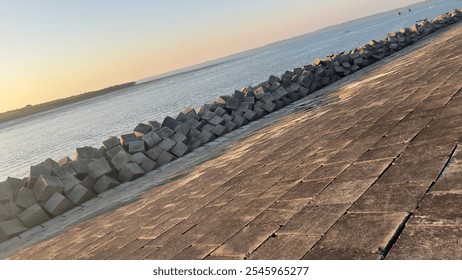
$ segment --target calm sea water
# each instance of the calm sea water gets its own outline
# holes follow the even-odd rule
[[[143,83],[131,88],[119,91],[108,96],[95,98],[30,117],[0,124],[0,182],[8,176],[23,177],[28,175],[29,166],[34,165],[48,158],[56,160],[69,155],[72,159],[75,148],[86,146],[100,147],[103,140],[109,135],[118,135],[131,132],[138,123],[150,120],[162,121],[167,114],[174,117],[186,106],[197,107],[214,100],[220,95],[231,94],[242,86],[255,85],[267,79],[269,75],[280,75],[286,70],[311,63],[315,57],[324,57],[333,53],[358,47],[373,39],[380,39],[388,33],[413,24],[418,20],[426,18],[430,19],[456,8],[462,8],[462,0],[445,0],[424,3],[413,7],[411,13],[406,9],[401,9],[402,14],[398,16],[396,11],[370,17],[263,47],[206,64],[201,68],[186,73],[174,75],[160,80]]]

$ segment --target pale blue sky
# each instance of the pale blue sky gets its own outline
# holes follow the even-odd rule
[[[421,1],[415,0],[390,0],[386,1],[352,0],[347,1],[335,0],[316,1],[312,0],[235,0],[231,1],[217,0],[134,0],[130,1],[114,0],[3,0],[0,4],[0,33],[2,37],[0,48],[0,93],[1,97],[0,112],[68,96],[120,83],[136,80],[221,57],[306,33],[327,26],[404,6]]]

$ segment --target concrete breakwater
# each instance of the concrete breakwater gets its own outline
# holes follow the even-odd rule
[[[205,105],[198,110],[186,109],[175,118],[167,117],[162,124],[155,121],[138,125],[132,133],[116,137],[109,137],[100,149],[86,147],[77,149],[73,160],[67,157],[57,162],[47,160],[31,168],[29,177],[22,180],[10,178],[0,184],[0,240],[5,240],[66,211],[67,210],[90,199],[94,196],[123,182],[132,180],[157,167],[184,155],[195,148],[245,124],[274,111],[366,66],[387,56],[433,32],[438,29],[461,20],[461,11],[454,11],[430,21],[424,21],[409,28],[405,28],[396,33],[389,34],[385,39],[373,42],[349,52],[333,55],[322,60],[316,59],[314,64],[288,71],[280,77],[271,76],[265,83],[237,91],[231,96],[221,96],[213,103]]]

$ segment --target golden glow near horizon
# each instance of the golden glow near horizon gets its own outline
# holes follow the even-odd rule
[[[118,84],[137,80],[218,58],[310,32],[326,26],[335,24],[419,2],[418,0],[397,0],[374,2],[363,0],[342,1],[338,0],[315,1],[297,0],[214,1],[210,0],[134,1],[110,0],[86,1],[69,1],[47,0],[41,1],[11,0],[0,11],[0,31],[2,35],[0,74],[0,112],[70,96]]]

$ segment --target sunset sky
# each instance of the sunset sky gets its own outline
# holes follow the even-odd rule
[[[0,98],[0,112],[61,98],[122,83],[141,79],[257,47],[270,43],[310,32],[326,26],[335,24],[419,2],[415,0],[393,0],[381,1],[359,0],[235,0],[231,1],[225,0],[69,0],[5,0],[0,2]]]

